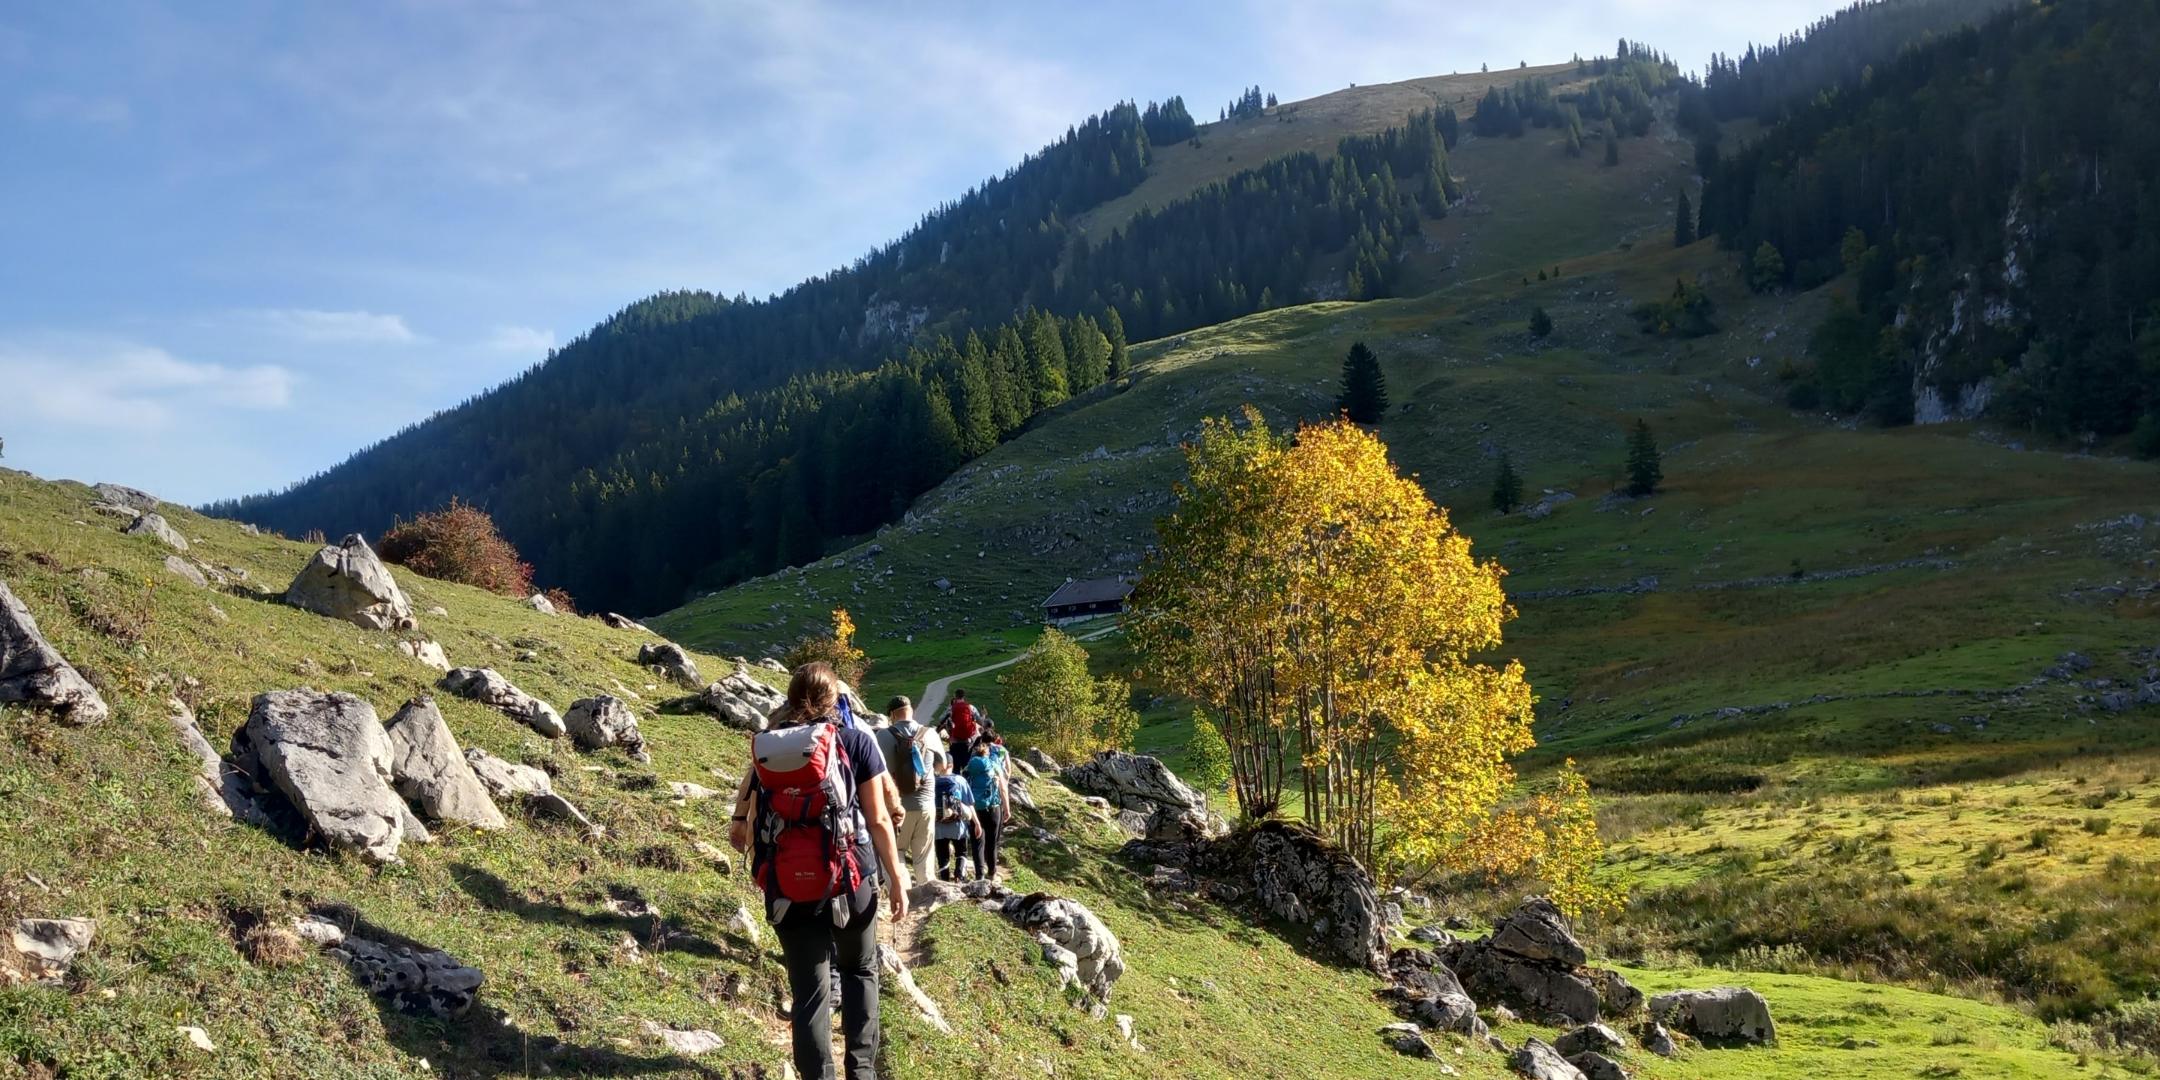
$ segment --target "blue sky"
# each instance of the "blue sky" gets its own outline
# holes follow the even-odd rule
[[[763,295],[847,262],[1108,103],[1183,95],[1202,116],[1254,82],[1288,101],[1359,83],[1608,52],[1622,34],[1668,50],[1686,67],[1798,27],[1837,6],[1828,0],[1547,0],[1538,4],[1096,3],[1092,4],[776,3],[115,3],[0,8],[0,431],[7,465],[51,477],[126,481],[187,502],[283,486],[510,376],[623,305],[659,289],[691,287]]]

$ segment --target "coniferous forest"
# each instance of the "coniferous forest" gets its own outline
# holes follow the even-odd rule
[[[1812,369],[1794,372],[1793,401],[1900,423],[1961,400],[2017,425],[2056,437],[2108,437],[2134,431],[2140,450],[2160,453],[2160,231],[2160,133],[2144,121],[2160,104],[2151,65],[2160,52],[2160,1],[2087,0],[2030,5],[1932,40],[1814,97],[1752,143],[1725,155],[1706,176],[1700,229],[1746,260],[1758,288],[1810,288],[1845,274],[1829,319],[1814,336]]]
[[[423,422],[286,491],[236,500],[207,509],[294,534],[316,529],[377,535],[399,518],[461,499],[489,510],[546,584],[562,586],[589,604],[643,610],[672,606],[693,588],[714,587],[819,555],[826,542],[894,520],[910,500],[1034,415],[1121,372],[1125,345],[1295,301],[1389,296],[1397,261],[1423,220],[1444,215],[1458,193],[1446,166],[1448,113],[1417,112],[1398,128],[1342,140],[1335,155],[1297,154],[1240,173],[1158,208],[1091,244],[1069,221],[1140,182],[1153,145],[1192,138],[1197,127],[1180,99],[1140,108],[1127,103],[1090,120],[1011,171],[928,216],[908,235],[851,266],[762,301],[690,291],[661,294],[633,304],[511,382]]]

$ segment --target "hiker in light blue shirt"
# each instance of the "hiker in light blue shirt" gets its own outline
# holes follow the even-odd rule
[[[977,880],[994,879],[999,865],[1002,828],[1010,816],[1009,788],[1003,771],[993,760],[992,754],[997,745],[986,738],[977,741],[974,755],[966,764],[963,774],[974,797],[977,831],[971,850],[975,857]]]
[[[972,788],[960,777],[953,774],[951,757],[939,752],[936,756],[936,839],[938,875],[941,880],[956,881],[963,878],[964,858],[968,854],[974,829],[975,808]]]

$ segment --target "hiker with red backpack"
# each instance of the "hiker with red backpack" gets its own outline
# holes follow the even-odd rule
[[[876,1080],[875,1060],[879,1044],[877,942],[879,883],[889,883],[890,916],[897,921],[907,914],[906,890],[887,799],[884,758],[868,729],[843,724],[838,680],[829,665],[814,661],[795,670],[788,691],[787,724],[753,735],[751,771],[735,809],[729,836],[737,850],[751,853],[752,876],[765,892],[767,915],[781,944],[793,999],[791,1011],[795,1073],[804,1080],[834,1080],[830,1030],[832,963],[838,963],[847,1080]]]
[[[967,699],[965,689],[955,688],[945,726],[951,753],[956,769],[963,765],[972,757],[974,744],[981,733],[981,725],[978,711]]]

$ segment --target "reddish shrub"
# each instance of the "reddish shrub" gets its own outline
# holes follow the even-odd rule
[[[502,595],[521,597],[532,594],[532,566],[521,561],[515,548],[499,534],[491,517],[480,509],[453,499],[443,510],[422,514],[409,521],[401,521],[382,537],[377,548],[379,556],[425,576],[480,587]]]
[[[544,594],[559,613],[566,616],[580,614],[573,598],[566,590],[558,586],[545,589]]]

